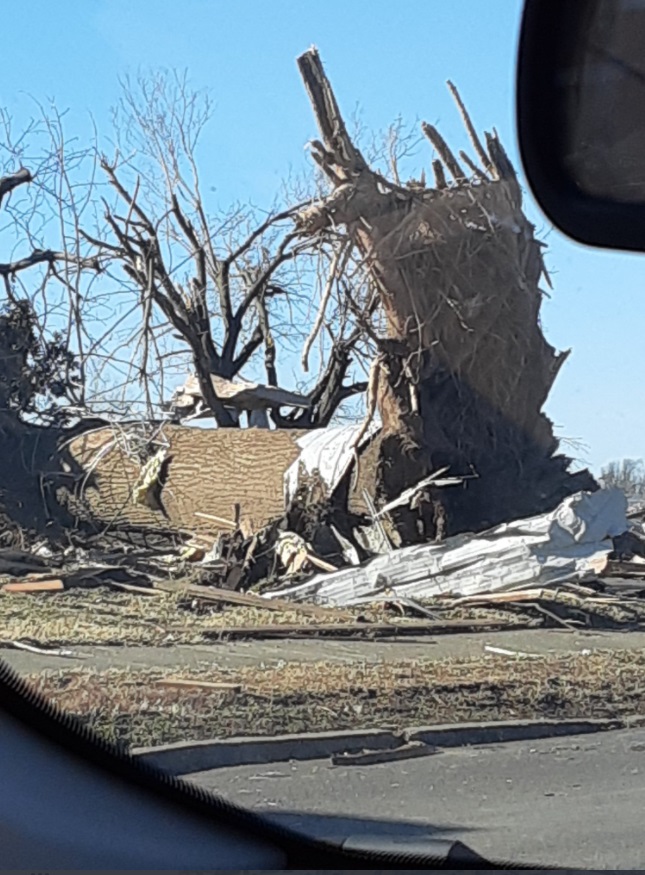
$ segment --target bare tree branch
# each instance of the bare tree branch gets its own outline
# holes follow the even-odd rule
[[[74,254],[61,251],[45,250],[34,250],[31,254],[13,262],[0,263],[0,276],[9,277],[36,265],[46,263],[50,265],[66,262],[73,264],[80,270],[86,269],[101,272],[101,265],[99,259],[95,257],[84,258]]]
[[[31,182],[34,179],[31,173],[27,168],[22,168],[14,174],[11,174],[0,178],[0,206],[2,203],[3,198],[17,187],[23,184]]]
[[[311,331],[307,338],[303,347],[301,362],[304,372],[308,371],[308,359],[310,350],[322,326],[334,283],[343,272],[351,253],[352,246],[352,242],[348,239],[337,249],[332,259],[326,284],[315,321]]]

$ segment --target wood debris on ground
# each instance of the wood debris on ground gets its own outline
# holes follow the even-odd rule
[[[314,478],[299,484],[284,516],[260,530],[246,535],[241,531],[239,509],[231,508],[230,528],[211,543],[189,531],[147,540],[144,532],[137,543],[124,531],[85,540],[82,545],[55,551],[38,546],[32,551],[0,550],[0,595],[7,598],[56,599],[70,590],[110,590],[137,598],[157,596],[144,611],[154,624],[155,603],[171,594],[179,616],[217,614],[218,622],[200,629],[200,640],[237,640],[243,638],[296,638],[310,635],[390,638],[405,635],[434,635],[476,630],[544,626],[571,631],[589,628],[641,625],[645,617],[640,594],[645,594],[645,539],[641,522],[627,519],[625,497],[616,489],[569,496],[552,513],[506,524],[486,532],[449,537],[441,542],[392,548],[380,555],[358,554],[346,535],[351,528],[348,518],[333,511]],[[168,631],[153,639],[169,643],[184,640],[189,631],[166,617],[160,625]],[[410,490],[402,490],[403,500],[410,500]]]

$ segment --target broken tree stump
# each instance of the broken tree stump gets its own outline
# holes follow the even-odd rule
[[[559,453],[552,424],[541,409],[568,353],[558,353],[546,340],[540,327],[541,281],[549,282],[534,228],[522,212],[522,195],[517,176],[495,132],[480,139],[456,90],[449,82],[479,164],[461,151],[459,161],[434,126],[421,125],[434,150],[435,187],[412,181],[407,185],[395,184],[371,169],[349,136],[316,48],[310,49],[297,60],[314,111],[322,141],[312,142],[312,155],[331,183],[331,194],[300,211],[296,222],[303,236],[343,228],[362,255],[385,316],[387,331],[378,341],[376,400],[384,428],[362,455],[352,504],[365,488],[384,503],[437,468],[448,467],[450,476],[472,476],[462,487],[443,490],[430,488],[415,508],[401,508],[392,514],[404,539],[409,542],[488,528],[502,522],[551,510],[568,494],[598,487],[589,472],[569,473],[570,460]]]

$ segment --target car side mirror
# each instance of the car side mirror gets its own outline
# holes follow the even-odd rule
[[[645,0],[526,0],[523,15],[517,71],[517,112],[519,143],[524,168],[534,196],[549,219],[567,235],[585,244],[616,249],[645,251]]]

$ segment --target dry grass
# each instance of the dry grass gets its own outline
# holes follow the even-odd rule
[[[145,596],[99,588],[70,590],[62,593],[18,595],[0,594],[0,637],[5,640],[20,640],[45,646],[96,645],[162,646],[205,643],[224,626],[249,626],[267,624],[290,624],[317,625],[331,622],[328,617],[319,618],[299,611],[296,604],[292,611],[273,611],[254,608],[209,606],[198,609],[186,603],[182,595],[160,592],[156,595]],[[351,618],[362,616],[372,621],[393,620],[395,615],[381,607],[349,610]],[[496,611],[482,613],[481,609],[470,608],[459,612],[459,619],[477,617],[504,618],[508,623],[521,622],[523,618]],[[441,615],[444,619],[456,618],[455,612],[442,610]],[[350,621],[341,616],[338,620],[339,626]],[[406,623],[407,619],[397,615],[397,622]]]
[[[384,726],[400,727],[423,723],[542,717],[613,717],[645,711],[645,651],[624,650],[525,658],[490,656],[469,659],[413,660],[377,664],[283,663],[271,668],[254,667],[173,671],[162,669],[142,671],[77,669],[27,677],[35,688],[111,740],[140,745],[246,734],[270,735],[279,733]],[[241,687],[240,692],[162,687],[156,682],[169,676],[216,682],[233,682]]]
[[[171,646],[178,644],[198,644],[212,639],[211,633],[225,626],[243,626],[267,623],[315,623],[320,621],[296,610],[288,612],[276,612],[244,607],[219,610],[216,606],[197,611],[178,594],[161,592],[153,596],[142,596],[102,589],[72,590],[63,593],[0,597],[0,627],[4,639],[33,641],[43,645],[87,645]]]

